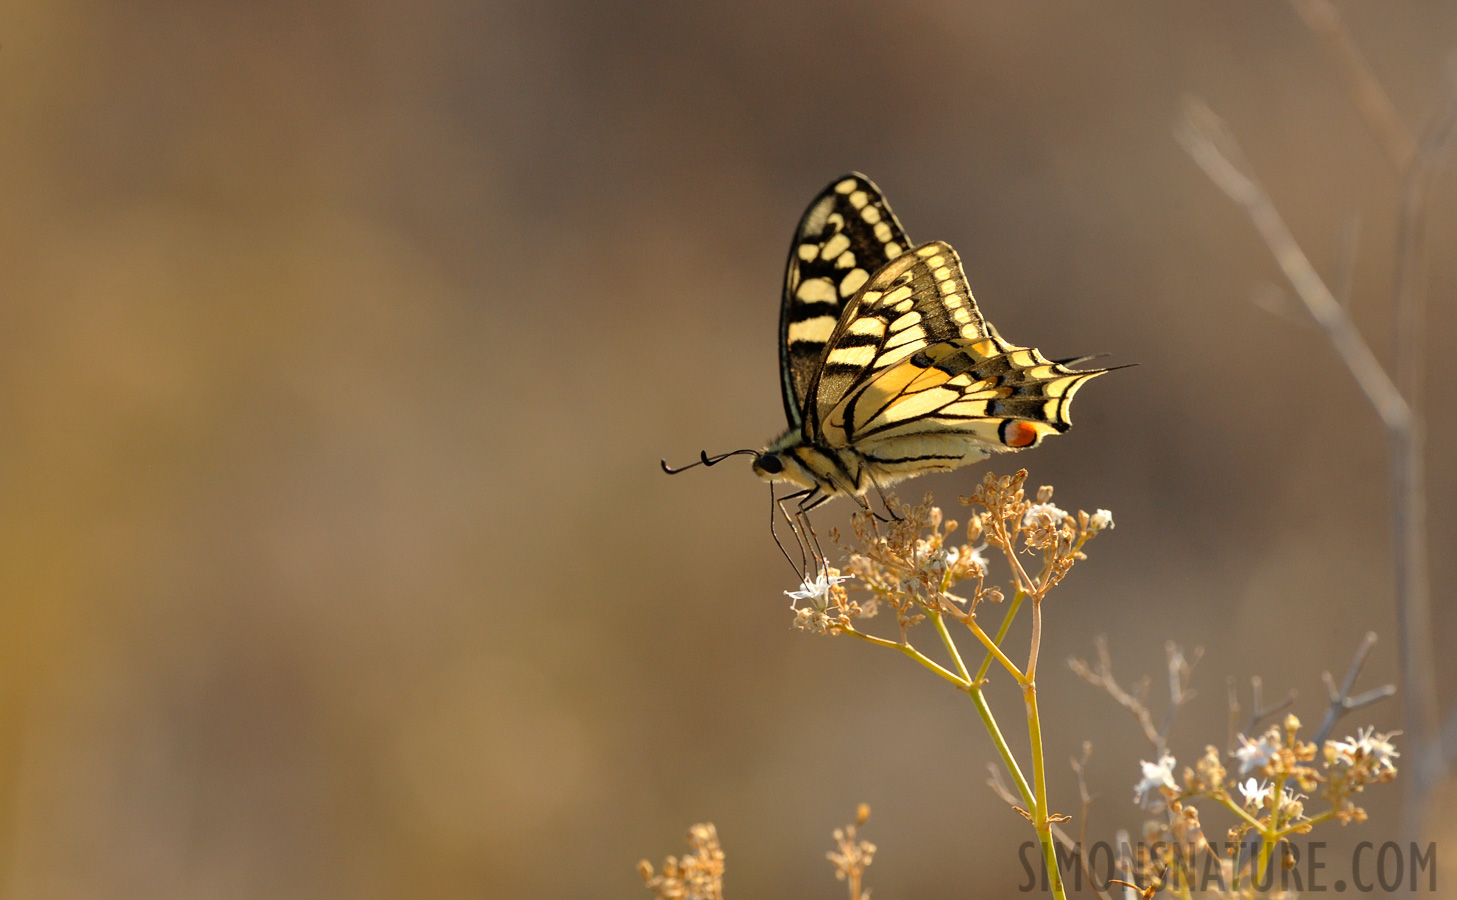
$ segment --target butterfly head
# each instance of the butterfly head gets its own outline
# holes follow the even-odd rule
[[[766,481],[774,481],[782,478],[785,470],[785,463],[779,454],[765,451],[759,454],[752,463],[752,469],[757,476]]]
[[[804,460],[797,451],[804,447],[804,439],[799,429],[791,428],[756,454],[751,467],[755,475],[767,482],[786,482],[803,487],[814,487],[816,481],[806,467]]]

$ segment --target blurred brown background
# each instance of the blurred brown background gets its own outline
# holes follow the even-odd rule
[[[1026,466],[1068,506],[1111,508],[1118,523],[1060,590],[1049,620],[1043,684],[1055,807],[1077,811],[1067,757],[1092,739],[1093,838],[1140,823],[1130,789],[1149,750],[1126,714],[1060,665],[1107,633],[1122,675],[1160,672],[1165,639],[1205,648],[1196,701],[1172,731],[1181,763],[1225,737],[1224,678],[1263,674],[1270,694],[1299,689],[1298,714],[1319,720],[1322,668],[1341,670],[1366,629],[1383,635],[1363,684],[1396,678],[1384,435],[1320,332],[1250,302],[1279,273],[1243,213],[1214,188],[1171,137],[1182,94],[1193,91],[1226,117],[1316,265],[1330,276],[1343,221],[1362,221],[1353,314],[1387,360],[1398,181],[1315,40],[1285,3],[850,3],[707,5],[659,3],[16,3],[0,11],[0,479],[0,894],[16,897],[645,897],[632,864],[679,851],[689,823],[714,820],[728,849],[730,897],[840,897],[825,856],[831,828],[871,802],[875,897],[1006,897],[1023,878],[1016,847],[1032,833],[982,785],[992,750],[969,704],[897,655],[792,632],[783,590],[795,584],[766,531],[767,493],[741,462],[669,480],[656,461],[758,444],[782,429],[774,340],[785,251],[801,208],[830,178],[855,167],[877,179],[913,238],[956,245],[983,308],[1004,334],[1059,357],[1099,351],[1138,365],[1087,387],[1071,434],[991,468]],[[1430,422],[1434,614],[1443,699],[1457,687],[1443,644],[1452,632],[1454,379],[1457,177],[1439,182],[1431,223]],[[1457,5],[1344,2],[1349,28],[1414,132],[1441,98],[1443,58],[1457,46]],[[1379,840],[1395,834],[1400,786],[1370,794],[1372,823],[1327,838]],[[981,475],[971,470],[916,482],[950,504]],[[1017,698],[1002,683],[993,694],[1012,734],[1022,735]],[[1354,720],[1401,727],[1392,701]],[[849,515],[842,500],[818,518],[825,529]]]

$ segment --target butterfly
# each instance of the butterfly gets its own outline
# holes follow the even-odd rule
[[[786,269],[779,328],[780,374],[787,429],[765,447],[709,457],[705,452],[695,464],[713,465],[731,455],[753,455],[752,471],[764,480],[797,488],[777,502],[799,501],[793,523],[807,523],[804,514],[833,497],[847,495],[868,509],[866,493],[924,473],[953,470],[1000,452],[1024,450],[1070,427],[1070,403],[1081,384],[1109,370],[1069,368],[1087,358],[1054,361],[1003,339],[977,308],[957,253],[942,240],[913,246],[880,190],[863,174],[851,173],[833,181],[809,204],[796,229]]]

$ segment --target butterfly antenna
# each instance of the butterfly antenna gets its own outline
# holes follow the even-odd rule
[[[756,457],[760,455],[759,451],[748,449],[743,449],[724,453],[711,457],[703,450],[700,454],[700,460],[677,468],[670,467],[665,460],[660,460],[660,464],[664,472],[668,474],[677,474],[700,465],[707,467],[711,467],[730,457],[738,455],[751,455]]]

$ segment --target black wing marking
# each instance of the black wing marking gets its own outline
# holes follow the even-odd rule
[[[789,254],[781,309],[780,332],[780,354],[783,400],[790,428],[802,428],[805,406],[825,348],[848,303],[876,271],[911,248],[909,240],[879,189],[864,175],[852,172],[830,183],[808,207],[799,224]]]
[[[917,247],[883,267],[852,300],[826,347],[823,365],[814,384],[805,433],[812,441],[829,447],[859,447],[888,474],[899,477],[924,469],[942,467],[951,454],[966,462],[993,450],[1021,449],[1036,444],[1043,435],[1067,430],[1071,398],[1081,384],[1106,370],[1074,370],[1045,358],[1035,349],[1018,347],[1002,339],[977,309],[955,250],[941,241]]]
[[[845,396],[894,365],[933,344],[953,340],[988,341],[990,353],[1001,353],[1008,347],[982,317],[968,288],[957,253],[948,245],[940,241],[923,244],[881,267],[852,299],[825,348],[822,364],[810,389],[809,419],[804,430],[812,438],[821,436],[821,421]]]

